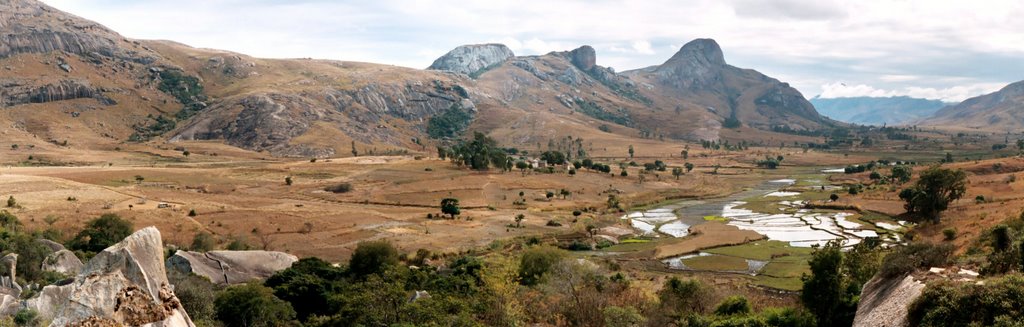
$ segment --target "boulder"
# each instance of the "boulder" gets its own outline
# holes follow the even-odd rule
[[[260,280],[268,278],[277,272],[288,268],[299,259],[296,256],[281,252],[267,251],[214,251],[206,252],[178,251],[166,261],[167,269],[206,277],[216,284],[223,285],[241,284],[254,280]]]
[[[465,45],[457,47],[436,60],[427,68],[433,70],[440,70],[472,75],[488,68],[504,62],[510,58],[514,57],[514,53],[506,46],[502,44],[478,44],[474,45]]]
[[[26,306],[37,311],[42,319],[52,321],[51,326],[82,325],[110,325],[168,327],[195,327],[171,289],[163,265],[163,245],[160,233],[155,227],[148,227],[134,233],[121,242],[105,249],[88,262],[72,283],[65,285],[51,285],[44,288],[39,296],[26,302]]]
[[[570,51],[569,55],[571,63],[582,71],[588,71],[596,66],[596,52],[594,48],[588,45],[584,45],[579,48]]]
[[[65,250],[65,247],[61,244],[51,240],[40,238],[42,239],[37,239],[36,242],[41,244],[49,248],[51,252],[56,252],[61,250]]]
[[[20,296],[22,288],[16,281],[16,269],[18,257],[17,253],[10,253],[0,258],[0,294],[10,295],[16,297]]]
[[[51,271],[71,275],[76,275],[84,266],[80,259],[72,252],[66,249],[62,249],[47,256],[43,261],[41,269],[45,271]]]
[[[855,327],[901,327],[908,326],[907,314],[909,305],[920,296],[926,285],[915,280],[911,274],[901,277],[887,278],[875,277],[866,284],[862,291],[853,325]]]

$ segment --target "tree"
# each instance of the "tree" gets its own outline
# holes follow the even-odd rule
[[[514,164],[516,168],[521,170],[522,174],[525,175],[525,173],[526,169],[530,168],[530,165],[524,161],[518,161]]]
[[[105,214],[100,217],[90,221],[86,225],[85,229],[78,233],[74,239],[70,242],[70,248],[87,252],[99,252],[129,236],[133,231],[133,227],[131,223],[115,214]]]
[[[838,200],[839,199],[839,195],[835,193],[832,193],[829,197],[832,202],[834,202]]]
[[[266,280],[265,286],[272,288],[275,296],[292,304],[300,320],[304,321],[312,315],[326,316],[334,313],[330,303],[330,297],[342,291],[344,286],[343,278],[344,272],[342,268],[332,266],[329,262],[313,257],[300,259],[287,269],[278,272]]]
[[[815,249],[809,262],[811,274],[803,276],[803,289],[801,293],[801,301],[808,310],[817,317],[818,326],[822,327],[831,326],[850,326],[855,313],[857,304],[856,299],[857,294],[853,294],[848,290],[849,282],[843,271],[843,263],[842,244],[838,241],[831,241],[823,247]]]
[[[716,315],[724,316],[739,315],[748,315],[752,310],[749,302],[743,295],[734,295],[726,298],[718,305],[714,311]]]
[[[460,214],[459,200],[454,198],[445,198],[441,200],[440,206],[442,213],[450,215],[452,220],[456,218],[454,217]]]
[[[351,152],[353,156],[354,157],[358,157],[359,152],[358,151],[356,147],[355,140],[351,141]],[[442,158],[443,160],[443,155]]]
[[[559,262],[564,254],[558,249],[546,247],[531,248],[525,252],[520,261],[518,276],[522,285],[532,286],[538,284],[557,262]]]
[[[291,186],[293,184],[293,180],[291,176],[286,176],[285,181],[286,185]]]
[[[13,196],[14,195],[10,196],[9,197],[7,201],[7,207],[12,208],[16,207],[17,206],[17,202]]]
[[[555,193],[550,191],[547,191],[545,195],[548,200],[549,198],[549,200],[554,197]]]
[[[582,162],[582,167],[589,169],[594,166],[594,164],[593,160],[589,158],[585,158]]]
[[[203,232],[198,232],[194,237],[191,244],[190,249],[192,251],[205,252],[213,250],[215,246],[215,241],[210,233]]]
[[[635,153],[633,145],[629,145],[628,150],[629,156],[631,159],[633,158]]]
[[[224,323],[224,327],[268,327],[285,326],[296,317],[296,313],[290,304],[274,296],[271,289],[263,286],[256,282],[252,282],[244,285],[230,287],[218,295],[215,300],[216,312],[217,319]]]
[[[683,172],[683,169],[679,167],[674,167],[672,170],[672,175],[678,180],[680,176]]]
[[[903,190],[899,193],[899,197],[906,202],[905,207],[908,213],[917,214],[937,222],[939,218],[939,213],[947,209],[950,202],[960,199],[966,192],[967,177],[965,171],[947,169],[934,166],[921,173],[919,180],[911,187]]]
[[[902,184],[907,182],[911,180],[913,168],[906,165],[898,165],[893,167],[891,171],[890,179],[892,183]]]
[[[687,160],[688,158],[688,154],[689,154],[688,150],[683,150],[682,149],[681,154],[684,160]]]
[[[687,162],[684,165],[685,168],[687,173],[688,173],[694,169],[695,165],[691,163]]]
[[[186,150],[184,150],[182,154],[183,154],[183,156],[187,158],[188,157],[190,156],[190,151]]]
[[[191,217],[196,217],[197,215],[197,211],[196,213],[195,209],[190,209],[189,213],[188,211],[188,216]]]
[[[358,244],[349,261],[349,273],[357,278],[361,279],[373,274],[381,274],[390,267],[395,266],[399,263],[397,250],[387,241],[365,241]]]
[[[143,176],[139,175],[135,175],[134,178],[136,180],[137,184],[141,184],[142,180],[143,182],[145,178]]]
[[[525,215],[523,214],[517,214],[514,219],[516,223],[516,227],[518,228],[521,227],[521,222],[525,219]]]
[[[882,177],[880,173],[876,171],[874,171],[870,173],[869,178],[872,180],[880,180]]]
[[[567,197],[572,195],[572,192],[566,189],[560,189],[559,194],[563,199],[566,199]]]

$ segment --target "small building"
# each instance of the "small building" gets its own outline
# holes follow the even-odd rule
[[[170,204],[163,202],[159,202],[157,208],[161,209],[166,208],[170,208],[171,206]]]

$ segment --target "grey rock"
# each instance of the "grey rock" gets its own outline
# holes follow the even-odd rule
[[[71,275],[76,275],[84,266],[80,259],[71,251],[64,249],[48,255],[43,261],[42,266],[42,270],[47,271],[51,271]]]
[[[18,254],[14,253],[10,253],[0,258],[0,294],[5,294],[17,297],[22,293],[22,287],[16,282],[16,270],[18,258]]]
[[[91,86],[88,81],[71,79],[49,84],[37,85],[32,82],[6,79],[0,79],[0,107],[5,107],[31,103],[44,103],[86,98],[94,98],[102,104],[108,105],[117,104],[114,100],[107,97],[98,89]]]
[[[858,327],[880,326],[895,327],[901,327],[908,326],[907,314],[909,305],[922,294],[925,284],[915,280],[911,274],[902,277],[888,278],[875,277],[866,283],[862,291],[853,326]]]
[[[660,80],[671,85],[682,88],[696,86],[704,86],[718,83],[721,79],[720,71],[726,65],[723,52],[717,42],[711,39],[697,39],[685,44],[678,52],[655,71]]]
[[[584,45],[579,48],[570,51],[569,55],[571,63],[581,70],[588,71],[596,66],[596,52],[594,48],[588,45]]]
[[[476,45],[465,45],[457,47],[433,62],[427,69],[448,71],[470,75],[504,62],[510,58],[514,57],[513,52],[506,46],[502,44],[478,44]]]
[[[36,240],[36,242],[49,248],[51,252],[55,252],[66,249],[65,248],[62,244],[61,244],[51,240],[41,238]]]
[[[280,271],[288,268],[299,259],[296,256],[281,252],[267,251],[216,251],[204,252],[178,251],[166,261],[167,270],[174,270],[184,273],[191,273],[208,278],[214,283],[222,285],[229,285],[245,283],[254,280],[260,280],[265,279]]]
[[[59,286],[52,285],[43,288],[40,296],[27,302],[27,306],[37,310],[45,321],[52,319],[51,326],[64,326],[81,322],[99,320],[127,326],[178,327],[195,327],[171,289],[163,265],[163,244],[159,231],[153,227],[148,227],[134,233],[122,241],[100,252],[91,260],[70,284]]]

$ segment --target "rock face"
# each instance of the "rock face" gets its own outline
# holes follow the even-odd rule
[[[115,101],[103,95],[102,91],[92,87],[88,81],[82,80],[63,80],[59,82],[40,86],[32,86],[32,83],[26,83],[16,80],[4,80],[0,79],[0,107],[5,107],[31,103],[43,103],[85,98],[94,98],[102,104],[109,105],[116,104]]]
[[[713,39],[696,39],[684,45],[676,54],[659,67],[655,72],[661,82],[678,88],[707,87],[721,82],[721,70],[725,68],[724,55],[719,45]]]
[[[573,50],[569,52],[570,60],[574,66],[584,71],[588,71],[596,65],[596,52],[594,48],[588,45],[585,45]]]
[[[18,259],[18,255],[14,253],[10,253],[0,258],[0,294],[10,295],[14,297],[19,297],[23,288],[16,282],[16,268]]]
[[[35,0],[8,0],[0,2],[0,59],[21,53],[44,53],[60,51],[91,57],[101,56],[117,58],[142,63],[150,63],[155,61],[157,57],[141,48],[137,50],[131,43],[125,41],[123,37],[101,25],[78,17],[66,14]]]
[[[77,275],[79,271],[81,271],[84,265],[78,257],[72,252],[66,249],[62,249],[47,256],[43,261],[42,266],[42,270],[47,271],[51,271],[69,275]]]
[[[926,285],[915,280],[911,274],[904,277],[886,278],[875,277],[866,284],[862,291],[853,326],[858,327],[901,327],[908,326],[907,315],[909,305],[920,296]]]
[[[483,70],[504,62],[514,56],[513,52],[506,46],[502,44],[480,44],[476,45],[465,45],[457,47],[433,62],[427,69],[450,71],[469,75],[473,75]]]
[[[296,256],[281,252],[265,251],[212,251],[204,253],[187,251],[178,251],[166,261],[167,269],[179,271],[183,273],[193,273],[197,275],[206,277],[214,283],[222,285],[228,285],[245,283],[254,280],[266,279],[277,272],[288,268],[299,259]]]
[[[171,289],[166,276],[163,263],[163,245],[159,231],[152,226],[134,233],[121,242],[112,246],[97,254],[85,267],[70,284],[59,286],[52,285],[44,288],[40,296],[29,301],[26,306],[37,310],[43,320],[52,319],[52,326],[80,325],[86,322],[128,326],[179,327],[195,327]]]

